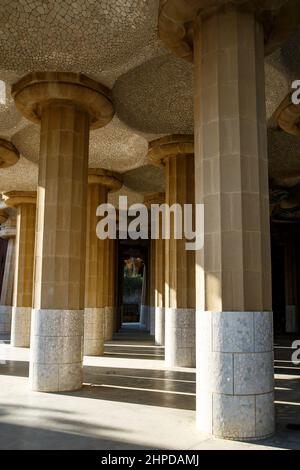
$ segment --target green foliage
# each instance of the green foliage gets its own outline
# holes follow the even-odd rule
[[[126,275],[126,269],[125,267],[124,278],[124,292],[125,296],[129,296],[133,295],[137,291],[141,291],[142,288],[143,278],[141,275],[129,276]]]

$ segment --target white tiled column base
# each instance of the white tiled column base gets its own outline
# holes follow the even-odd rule
[[[155,307],[151,306],[149,306],[150,324],[150,335],[153,336],[155,335]]]
[[[11,330],[11,329],[12,307],[10,306],[0,305],[0,334],[10,334]]]
[[[197,425],[200,430],[218,437],[229,439],[259,439],[272,435],[274,431],[274,393],[273,344],[273,317],[272,312],[197,312],[196,318],[197,338],[197,400],[196,411]]]
[[[62,391],[75,390],[81,388],[82,384],[83,335],[84,321],[84,317],[83,310],[58,310],[42,309],[33,311],[31,338],[30,379],[30,386],[33,391]]]
[[[165,308],[165,357],[166,365],[170,367],[175,367],[179,366],[186,367],[195,367],[195,309],[169,308]]]
[[[163,307],[155,307],[155,343],[158,345],[164,345],[165,343],[165,308]]]
[[[12,310],[11,333],[11,346],[16,347],[30,347],[30,335],[31,321],[31,317],[32,307],[14,307],[13,305]]]
[[[114,319],[115,311],[114,307],[107,307],[109,306],[105,307],[105,319],[104,336],[104,340],[109,341],[111,341],[113,337],[114,323]]]
[[[85,308],[84,313],[84,355],[93,356],[98,356],[103,355],[104,351],[104,337],[105,313],[105,308]]]

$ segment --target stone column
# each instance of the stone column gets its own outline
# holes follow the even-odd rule
[[[89,169],[89,176],[88,201],[87,236],[86,271],[85,298],[84,333],[84,355],[102,355],[104,351],[104,340],[112,337],[112,325],[113,317],[111,309],[108,305],[108,300],[111,278],[109,264],[112,254],[109,249],[111,240],[99,240],[96,234],[96,226],[99,220],[96,214],[96,210],[99,205],[107,203],[108,191],[119,189],[121,185],[119,178],[114,174],[105,170],[99,169]]]
[[[256,439],[272,434],[274,430],[273,380],[273,339],[272,335],[270,237],[268,193],[268,177],[264,80],[264,54],[272,51],[282,43],[299,22],[300,11],[297,2],[243,0],[232,2],[225,0],[180,0],[165,0],[161,5],[158,22],[159,36],[175,55],[194,63],[195,77],[195,187],[196,203],[204,203],[205,215],[205,249],[196,253],[197,362],[197,418],[199,429],[223,438],[240,439]],[[295,132],[297,128],[292,110],[288,119],[290,132]]]
[[[41,123],[41,132],[38,189],[37,233],[36,242],[34,310],[32,324],[30,374],[30,385],[33,390],[42,391],[58,391],[79,389],[82,384],[82,367],[83,345],[86,233],[89,130],[106,125],[112,119],[113,111],[109,91],[100,84],[80,74],[58,72],[31,73],[12,86],[12,93],[19,111],[32,122]]]
[[[143,267],[143,281],[141,293],[140,315],[140,327],[143,327],[146,331],[150,331],[150,310],[151,308],[149,304],[150,300],[148,296],[147,287],[148,287],[147,270],[145,264]],[[151,280],[150,278],[150,282],[151,284]]]
[[[160,214],[160,221],[159,228],[160,226],[159,238],[151,240],[151,267],[153,271],[153,287],[154,295],[152,295],[154,304],[154,308],[151,312],[153,317],[152,322],[154,325],[153,331],[155,338],[155,343],[158,345],[165,345],[165,241],[162,237],[162,219]],[[144,201],[151,210],[151,204],[158,204],[160,205],[165,203],[165,193],[156,193],[145,196]]]
[[[149,302],[150,324],[150,335],[155,336],[155,252],[156,240],[150,240],[150,254],[149,271],[148,269],[150,279],[148,284],[149,288],[149,296],[148,294]]]
[[[195,252],[186,250],[184,234],[181,239],[175,239],[174,226],[174,220],[172,216],[170,227],[171,238],[165,240],[165,283],[166,287],[165,294],[165,356],[166,364],[171,367],[181,366],[190,367],[195,367]],[[149,155],[150,160],[164,164],[166,173],[166,202],[169,207],[176,203],[180,205],[182,212],[185,204],[194,204],[195,197],[194,188],[194,171],[193,136],[185,135],[173,135],[150,142]]]
[[[5,262],[3,279],[0,300],[0,334],[10,334],[11,330],[11,316],[12,312],[13,290],[14,281],[15,263],[15,243],[16,231],[15,224],[7,214],[2,218],[0,213],[0,219],[2,222],[0,233],[0,238],[7,240],[7,245]],[[6,220],[5,224],[2,223]]]
[[[115,285],[115,256],[116,240],[112,239],[107,239],[106,242],[107,251],[106,256],[106,267],[105,274],[107,276],[106,293],[105,322],[105,340],[111,341],[113,337],[113,332],[115,331],[116,315]]]
[[[284,250],[285,252],[285,292],[286,308],[285,315],[286,321],[285,325],[287,333],[294,333],[299,331],[299,317],[297,297],[298,291],[297,259],[297,251],[296,246],[297,241],[291,236],[287,237]]]
[[[256,439],[271,435],[274,430],[274,389],[270,243],[268,188],[268,172],[264,83],[264,40],[262,28],[252,14],[242,12],[238,9],[225,7],[222,11],[206,18],[198,17],[194,33],[195,95],[195,151],[196,203],[204,203],[205,215],[205,249],[196,253],[197,313],[197,422],[200,430],[223,438],[240,439]]]
[[[16,245],[13,297],[12,318],[11,329],[11,345],[15,347],[30,347],[30,341],[31,314],[32,306],[33,284],[34,256],[35,234],[36,207],[36,192],[11,191],[3,194],[3,198],[7,206],[17,208]]]

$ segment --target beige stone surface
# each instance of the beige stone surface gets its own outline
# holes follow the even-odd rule
[[[8,242],[6,253],[4,272],[3,277],[1,294],[0,299],[0,306],[12,306],[13,296],[14,277],[15,267],[15,237],[9,237]]]
[[[16,307],[32,307],[33,274],[34,260],[35,232],[36,208],[36,193],[32,192],[24,192],[14,191],[3,194],[5,201],[8,206],[17,208],[16,246],[15,261],[15,273],[14,284],[13,305]]]
[[[96,215],[96,210],[99,205],[107,202],[109,191],[116,191],[123,185],[119,176],[102,169],[90,169],[88,177],[89,184],[88,187],[87,237],[86,260],[85,295],[85,332],[89,327],[89,314],[86,315],[87,309],[101,309],[103,319],[102,328],[97,328],[98,333],[97,337],[93,336],[92,341],[85,339],[85,354],[90,355],[101,354],[103,350],[104,339],[112,339],[113,327],[113,320],[115,300],[115,240],[111,239],[102,240],[97,237],[96,230],[97,223],[100,219]],[[95,345],[97,340],[98,346]]]
[[[159,238],[151,240],[150,257],[150,281],[149,285],[150,293],[150,303],[149,307],[150,311],[150,323],[152,326],[152,331],[149,332],[154,333],[156,344],[164,345],[165,317],[164,319],[165,296],[165,241],[162,237],[162,217],[160,213],[159,221],[160,229]],[[165,193],[159,192],[150,194],[144,197],[144,202],[150,211],[152,204],[158,204],[160,205],[165,203]]]
[[[193,39],[193,21],[196,19],[197,15],[205,17],[222,10],[227,6],[230,8],[233,3],[246,11],[254,11],[264,26],[264,39],[266,51],[269,52],[280,45],[289,35],[295,29],[300,18],[300,14],[296,4],[293,0],[288,1],[276,0],[236,0],[233,2],[229,0],[161,0],[160,5],[158,24],[159,35],[169,49],[176,55],[189,61],[193,61],[194,56],[193,53],[194,48]]]
[[[299,138],[300,136],[300,105],[293,104],[292,99],[292,93],[288,93],[288,94],[280,104],[274,113],[274,117],[278,125],[286,132],[290,134]]]
[[[83,329],[83,312],[85,300],[85,273],[87,196],[88,178],[88,155],[90,127],[101,127],[111,120],[113,113],[109,91],[99,83],[81,74],[47,72],[27,75],[14,85],[12,92],[17,105],[27,118],[36,122],[41,121],[37,223],[36,236],[34,306],[37,318],[32,329],[33,352],[31,364],[31,387],[35,390],[67,390],[80,388],[82,379]],[[51,342],[52,333],[56,327],[56,316],[70,323],[67,337],[57,336],[54,346]],[[48,314],[48,331],[44,334],[40,333],[44,327],[38,320],[40,316]],[[59,356],[57,349],[60,345],[65,351],[65,356]]]
[[[254,34],[257,25],[251,16],[233,11],[226,14],[216,15],[205,20],[199,28],[195,38],[196,107],[195,122],[196,201],[205,204],[205,251],[197,253],[198,286],[207,286],[197,289],[199,309],[216,311],[271,310],[271,282],[267,145],[266,122],[264,102],[263,37],[261,30]],[[225,48],[226,54],[220,56],[218,51]],[[236,54],[236,40],[240,46]]]
[[[223,438],[249,440],[264,438],[274,433],[273,364],[273,319],[272,308],[268,170],[264,75],[264,37],[262,28],[253,14],[242,12],[236,7],[205,18],[198,18],[194,39],[195,75],[195,180],[196,203],[204,203],[204,250],[196,252],[196,258],[197,396],[196,417],[198,429]]]
[[[65,100],[70,101],[75,105],[81,107],[89,115],[90,125],[91,129],[102,127],[110,122],[114,113],[110,90],[101,84],[82,74],[68,72],[44,72],[42,73],[30,73],[22,78],[12,86],[12,95],[19,111],[29,120],[38,123],[41,121],[43,110],[50,100]]]
[[[0,225],[4,223],[8,218],[8,214],[6,213],[4,209],[0,209]]]
[[[0,168],[6,168],[16,164],[19,159],[19,153],[15,146],[13,144],[6,140],[0,138]]]
[[[166,268],[165,275],[165,307],[170,308],[195,308],[195,252],[186,250],[185,246],[186,240],[183,236],[182,239],[175,239],[174,234],[174,222],[172,217],[170,226],[171,234],[170,239],[165,240],[165,264]],[[175,203],[180,204],[182,208],[184,204],[195,204],[194,179],[194,155],[184,153],[171,156],[166,160],[166,203],[170,206]]]
[[[152,177],[143,171],[147,153],[147,142],[164,134],[193,132],[193,69],[192,65],[167,52],[158,36],[159,1],[148,3],[115,0],[111,1],[99,0],[98,5],[82,2],[67,12],[63,1],[57,1],[51,9],[40,2],[24,4],[14,1],[4,4],[0,13],[3,25],[0,35],[0,88],[1,92],[0,107],[0,137],[13,143],[20,153],[20,161],[10,168],[0,169],[0,191],[37,189],[37,166],[31,162],[38,162],[39,146],[39,127],[28,122],[17,109],[11,95],[11,88],[26,72],[63,71],[73,73],[81,71],[113,88],[114,99],[117,115],[107,126],[94,132],[90,138],[89,166],[124,172],[139,168],[144,181],[150,184]],[[299,32],[296,32],[265,60],[267,118],[270,126],[274,127],[275,123],[271,116],[289,90],[291,81],[299,77]],[[273,30],[270,36],[278,46],[291,25],[289,9],[294,7],[290,1],[284,3],[279,16],[276,7],[274,18],[280,17],[282,24],[287,11],[287,31],[282,30],[279,21],[275,28],[281,38],[278,42]],[[288,166],[290,151],[281,150],[277,160]],[[187,5],[183,1],[179,9],[174,0],[169,0],[172,15],[172,2],[179,11],[178,22]],[[286,143],[293,154],[297,151],[295,142],[289,139]],[[18,39],[23,38],[23,24],[32,25],[26,29],[26,44]],[[78,43],[77,32],[81,30],[81,49],[73,46]],[[153,185],[148,192],[161,190]],[[199,1],[188,3],[197,7]],[[292,21],[297,20],[297,15],[292,15]],[[185,37],[191,45],[191,37]],[[95,41],[100,44],[95,49]]]
[[[14,273],[12,311],[11,344],[17,347],[29,347],[30,343],[30,323],[32,303],[33,287],[35,233],[36,211],[36,192],[29,192],[13,191],[4,194],[4,198],[6,205],[17,209],[17,220],[15,250],[14,255],[14,241],[12,237],[9,241],[10,252],[8,252],[9,256],[6,261],[8,263],[6,273],[3,293],[5,302],[10,302],[12,283],[12,270]],[[13,259],[15,264],[13,269],[10,263]]]

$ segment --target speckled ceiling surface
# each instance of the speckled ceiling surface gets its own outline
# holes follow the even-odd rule
[[[21,153],[21,158],[15,166],[0,171],[0,191],[15,189],[33,190],[37,183],[37,166],[39,147],[39,127],[28,122],[20,116],[10,96],[10,85],[27,72],[41,70],[58,70],[82,72],[112,88],[116,114],[111,123],[104,128],[91,132],[89,167],[101,167],[123,173],[125,186],[120,192],[127,193],[132,201],[142,200],[142,193],[164,190],[164,178],[161,170],[147,165],[147,151],[148,141],[170,133],[193,133],[193,66],[170,54],[158,39],[157,30],[158,0],[21,0],[0,0],[0,78],[6,85],[6,91],[0,85],[0,137],[11,140]],[[276,130],[272,114],[289,90],[291,80],[300,78],[300,28],[282,48],[266,58],[266,101],[269,135],[270,172],[289,166],[300,166],[300,147],[294,138]],[[118,192],[110,197],[115,200]]]

